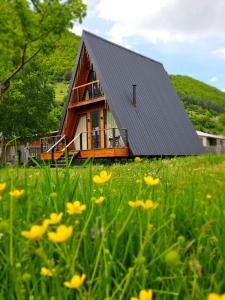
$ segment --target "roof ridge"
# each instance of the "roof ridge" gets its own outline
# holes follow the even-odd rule
[[[149,60],[155,63],[162,65],[162,63],[156,60],[150,58],[144,55],[129,49],[125,47],[113,42],[101,37],[86,30],[83,30],[83,33],[91,35],[98,39],[103,40],[103,41],[118,47],[129,52],[131,52],[131,53],[139,56]]]

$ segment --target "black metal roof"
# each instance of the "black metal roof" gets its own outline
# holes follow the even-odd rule
[[[71,83],[67,103],[66,103],[61,125],[63,124],[67,109],[79,59],[81,48],[84,43],[95,71],[105,94],[109,106],[119,127],[128,129],[128,139],[130,151],[134,155],[183,155],[200,154],[204,152],[203,148],[195,131],[176,93],[171,84],[162,64],[97,36],[86,31],[83,31],[80,49],[78,53],[75,69]],[[136,108],[133,104],[132,99],[132,85],[136,83]]]

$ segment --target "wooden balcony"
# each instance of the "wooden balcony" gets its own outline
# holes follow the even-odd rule
[[[85,106],[92,105],[96,103],[105,102],[105,97],[100,85],[99,80],[97,80],[73,88],[72,101],[72,102],[68,107],[68,109],[78,109]]]

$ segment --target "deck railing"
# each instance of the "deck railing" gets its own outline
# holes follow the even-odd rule
[[[54,136],[44,137],[40,139],[41,145],[41,150],[42,154],[44,152],[48,152],[52,146],[53,146],[57,143],[58,143],[56,148],[55,149],[56,151],[60,150],[59,146],[60,146],[58,142],[58,141],[63,138],[62,137],[61,135],[56,135]]]
[[[98,80],[87,83],[73,88],[73,96],[74,102],[77,102],[89,100],[103,96],[104,96],[104,94],[100,85],[100,84],[99,80]]]
[[[216,145],[214,146],[206,146],[204,147],[207,153],[208,152],[220,154],[224,154],[225,152],[225,146],[221,145]]]
[[[82,132],[78,135],[77,135],[73,141],[73,143],[70,142],[70,147],[74,150],[102,149],[107,148],[105,149],[116,148],[127,148],[128,146],[128,138],[127,129],[121,128],[106,128],[108,129],[100,130],[95,130]]]
[[[40,158],[41,148],[42,147],[36,146],[29,146],[29,157],[32,158],[38,159]]]

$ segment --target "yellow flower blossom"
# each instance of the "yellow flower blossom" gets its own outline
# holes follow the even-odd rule
[[[44,234],[45,233],[47,228],[45,226],[41,225],[33,225],[30,230],[31,231],[22,231],[21,234],[23,237],[33,240],[37,240],[41,238]]]
[[[219,295],[215,293],[210,293],[208,296],[207,300],[225,300],[225,294],[221,295]]]
[[[6,183],[0,183],[0,194],[4,191],[6,187]]]
[[[152,290],[150,289],[148,290],[141,290],[139,294],[139,298],[133,297],[129,300],[152,300],[153,294]]]
[[[48,235],[48,239],[53,242],[58,243],[64,242],[65,241],[71,237],[73,229],[72,226],[61,225],[57,228],[56,232],[49,232]]]
[[[102,171],[101,170],[100,175],[96,175],[93,177],[93,181],[98,184],[103,184],[107,182],[111,177],[112,173],[107,174],[107,172],[106,171]]]
[[[128,205],[134,208],[138,207],[143,206],[144,202],[141,200],[137,200],[135,201],[130,201],[129,200]]]
[[[154,203],[152,200],[148,199],[148,200],[145,201],[147,202],[143,202],[142,207],[145,209],[155,209],[158,205],[158,203]]]
[[[9,195],[13,198],[18,199],[23,195],[24,191],[22,188],[22,190],[18,190],[16,189],[14,190],[10,192],[9,191]]]
[[[52,277],[53,275],[52,271],[45,267],[42,267],[40,273],[40,275],[48,277]]]
[[[95,199],[94,203],[98,205],[102,203],[105,199],[106,198],[102,196],[97,199]]]
[[[71,215],[76,214],[82,214],[82,212],[86,209],[86,205],[80,203],[80,201],[74,201],[76,202],[71,203],[73,202],[68,202],[66,205],[67,209],[67,213]]]
[[[207,194],[206,197],[207,199],[211,199],[212,197],[212,195],[211,194]]]
[[[152,186],[158,185],[160,183],[160,179],[158,178],[155,179],[151,176],[147,176],[143,178],[145,179],[144,180],[147,185]]]
[[[64,285],[69,288],[73,288],[78,289],[83,283],[86,277],[86,275],[84,274],[80,275],[82,276],[76,275],[74,275],[71,280],[72,281],[64,282]]]
[[[50,218],[45,221],[49,220],[48,221],[48,223],[51,224],[58,224],[61,220],[63,215],[62,211],[61,213],[52,213],[50,214]]]

